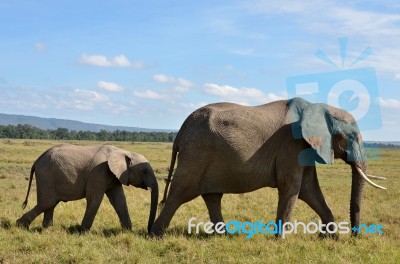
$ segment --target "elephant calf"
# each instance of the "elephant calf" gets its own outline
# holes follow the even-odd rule
[[[131,185],[144,189],[149,188],[151,192],[151,205],[148,226],[149,231],[154,221],[158,200],[158,184],[152,168],[144,156],[137,153],[133,153],[108,145],[86,146],[78,146],[65,144],[52,147],[42,154],[34,163],[31,169],[29,184],[26,197],[22,208],[26,207],[34,173],[36,177],[37,191],[37,204],[33,209],[26,213],[16,222],[18,226],[29,228],[30,223],[40,214],[44,212],[43,227],[47,227],[53,223],[53,215],[56,205],[61,201],[66,202],[86,198],[87,202],[86,210],[81,226],[82,231],[90,230],[94,219],[105,193],[117,213],[123,228],[130,230],[132,226],[122,185]]]

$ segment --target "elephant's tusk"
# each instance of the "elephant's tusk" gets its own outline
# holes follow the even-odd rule
[[[386,188],[376,184],[369,179],[368,178],[362,171],[359,167],[356,166],[356,169],[358,172],[364,179],[365,180],[371,185],[377,188],[384,189],[386,190]]]
[[[367,173],[367,177],[371,179],[386,180],[386,178],[381,176],[376,176],[368,174]]]

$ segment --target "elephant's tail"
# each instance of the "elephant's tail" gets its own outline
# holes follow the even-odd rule
[[[29,183],[27,193],[25,200],[22,205],[22,208],[25,209],[27,205],[28,201],[28,199],[31,187],[33,176],[33,175],[35,171],[35,167],[36,161],[32,166],[31,170],[30,175]]]
[[[163,198],[159,204],[159,210],[160,212],[165,203],[167,197],[169,186],[171,182],[172,175],[174,170],[175,163],[178,151],[178,146],[177,148],[176,140],[173,145],[173,147],[171,161],[169,169],[169,171],[167,179],[165,180],[166,184]]]

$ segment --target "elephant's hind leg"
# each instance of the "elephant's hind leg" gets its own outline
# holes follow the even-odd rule
[[[276,222],[282,221],[282,223],[289,222],[291,218],[295,204],[297,200],[300,191],[302,170],[301,168],[297,168],[299,170],[290,172],[291,171],[283,171],[278,174],[278,194],[279,196],[277,212]],[[280,234],[277,234],[276,237],[280,238]]]
[[[35,207],[26,213],[20,218],[16,221],[16,225],[20,227],[22,227],[28,229],[32,221],[40,214],[44,211],[42,207],[38,205],[35,206]]]
[[[164,234],[166,228],[168,227],[173,216],[182,203],[178,200],[174,199],[170,199],[170,197],[168,197],[162,210],[159,216],[154,223],[151,229],[151,235],[155,236],[156,237],[162,237]]]
[[[39,196],[38,199],[38,204],[32,209],[26,213],[19,219],[16,221],[17,226],[23,227],[27,229],[29,228],[29,226],[34,219],[39,215],[44,212],[43,227],[47,227],[48,225],[52,223],[53,218],[54,208],[57,204],[59,202],[56,202],[51,199],[45,199],[41,196]]]
[[[170,191],[166,200],[164,207],[161,212],[159,216],[154,223],[151,230],[151,234],[154,236],[159,237],[163,236],[165,229],[168,227],[171,220],[175,213],[181,205],[192,200],[200,195],[197,190],[197,186],[189,184],[189,185],[184,181],[176,180],[172,182]],[[175,175],[179,174],[178,168]],[[174,179],[177,179],[179,177],[174,176]],[[181,183],[186,184],[183,187]]]
[[[223,194],[221,193],[206,193],[208,194],[203,194],[202,197],[204,200],[206,204],[209,213],[210,219],[211,222],[215,224],[219,222],[224,222],[224,221],[221,210],[221,201]]]
[[[53,220],[54,212],[55,208],[58,203],[55,204],[55,205],[48,209],[44,211],[44,215],[42,225],[45,229],[46,228],[53,225]]]

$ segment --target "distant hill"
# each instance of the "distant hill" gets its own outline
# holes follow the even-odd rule
[[[0,114],[0,125],[10,125],[27,124],[41,129],[48,130],[46,129],[55,130],[61,128],[66,128],[70,130],[83,131],[100,132],[100,130],[105,130],[110,132],[118,130],[122,131],[135,132],[176,132],[175,130],[161,129],[154,129],[134,127],[114,126],[107,125],[86,123],[78,121],[68,120],[64,119],[48,118],[44,118],[32,116],[19,115],[5,114]]]

